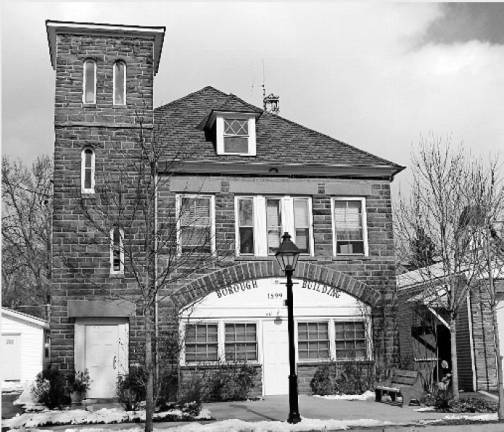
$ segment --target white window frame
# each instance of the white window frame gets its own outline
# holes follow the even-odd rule
[[[309,237],[310,247],[308,253],[302,253],[301,256],[314,256],[314,243],[313,222],[312,197],[303,195],[299,196],[289,195],[235,195],[235,250],[236,256],[250,257],[253,254],[240,254],[239,224],[239,215],[238,200],[244,198],[252,198],[253,202],[254,242],[254,256],[273,256],[272,254],[268,254],[267,239],[266,210],[266,199],[279,199],[282,222],[282,232],[288,232],[291,236],[292,242],[296,242],[295,222],[294,213],[294,199],[307,199],[308,203],[308,209]]]
[[[332,344],[331,340],[332,336],[331,331],[331,324],[334,329],[334,321],[329,318],[323,318],[307,317],[305,318],[301,318],[296,320],[295,326],[296,332],[295,344],[296,348],[296,359],[298,363],[303,363],[318,362],[316,363],[330,362],[334,359],[334,341]],[[299,355],[299,323],[305,324],[306,323],[326,323],[328,330],[328,351],[329,356],[325,359],[318,358],[316,359],[301,359]]]
[[[343,197],[333,197],[331,200],[331,215],[332,225],[333,247],[333,256],[355,256],[357,257],[362,256],[366,257],[369,256],[368,233],[367,221],[366,198],[364,197]],[[363,233],[363,245],[364,253],[348,254],[337,254],[336,220],[335,222],[335,201],[357,201],[361,202],[361,221]]]
[[[216,251],[215,232],[215,196],[208,194],[176,194],[176,210],[177,238],[177,249],[178,255],[182,255],[181,230],[181,222],[180,213],[182,202],[182,198],[209,198],[210,200],[210,253],[214,255]]]
[[[84,194],[91,194],[95,193],[95,152],[93,148],[89,146],[85,146],[81,151],[81,192]],[[92,153],[91,158],[91,188],[85,188],[85,172],[86,168],[85,161],[85,152],[90,149]]]
[[[110,275],[120,275],[124,274],[124,230],[121,228],[119,228],[120,240],[119,249],[120,247],[120,266],[119,270],[114,270],[114,241],[113,237],[114,231],[118,227],[115,227],[110,230]]]
[[[126,87],[127,67],[126,62],[123,60],[118,60],[114,62],[113,67],[113,105],[116,106],[125,106],[126,104]],[[124,65],[123,82],[123,99],[124,103],[122,104],[116,103],[116,65],[118,64],[121,63]]]
[[[330,320],[330,332],[329,336],[331,337],[331,357],[333,361],[344,362],[367,361],[373,361],[373,349],[372,326],[372,321],[371,316],[367,315],[355,316],[351,316],[332,318]],[[336,355],[335,324],[339,322],[360,322],[364,323],[365,337],[366,350],[366,354],[364,359],[338,359]]]
[[[96,80],[97,74],[97,65],[95,60],[91,59],[86,59],[83,63],[83,79],[82,98],[82,102],[89,105],[92,104],[96,104],[96,92],[97,78]],[[93,101],[86,101],[86,89],[87,85],[86,72],[86,65],[88,62],[93,64],[94,68],[94,82],[93,97]]]
[[[232,361],[228,362],[225,357],[225,324],[256,324],[257,361],[247,361],[247,365],[260,365],[263,363],[262,352],[262,339],[261,335],[262,331],[261,321],[257,319],[233,319],[229,318],[223,319],[222,318],[196,319],[187,318],[181,320],[179,325],[180,343],[179,365],[184,366],[211,365],[226,364],[235,364]],[[217,361],[197,362],[187,362],[185,356],[185,326],[195,324],[217,324]]]
[[[251,156],[256,156],[256,132],[255,117],[253,114],[239,113],[234,113],[230,112],[228,113],[221,113],[216,116],[216,146],[218,155],[228,155]],[[224,141],[224,119],[229,119],[248,120],[248,152],[237,152],[235,153],[225,152]]]

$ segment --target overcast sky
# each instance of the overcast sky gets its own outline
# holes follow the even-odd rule
[[[53,131],[54,72],[50,65],[45,28],[45,19],[167,26],[159,72],[155,81],[154,98],[156,107],[207,85],[235,94],[261,107],[263,78],[267,91],[280,95],[281,115],[372,153],[404,165],[409,163],[411,146],[425,136],[452,137],[454,142],[462,142],[477,156],[504,150],[504,3],[481,4],[453,3],[446,4],[418,3],[278,1],[274,2],[175,2],[169,1],[147,2],[73,2],[2,1],[2,153],[30,162],[39,154],[52,154],[54,136]],[[407,173],[398,176],[399,183],[407,181]]]

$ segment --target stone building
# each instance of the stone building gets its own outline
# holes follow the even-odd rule
[[[128,372],[129,364],[141,361],[143,319],[139,306],[131,299],[137,286],[124,257],[123,244],[136,235],[113,224],[108,239],[87,228],[81,205],[91,209],[98,204],[97,191],[111,173],[135,175],[134,169],[124,159],[136,160],[139,134],[148,131],[163,150],[164,163],[157,164],[157,176],[167,179],[157,192],[157,209],[177,214],[186,209],[199,236],[184,234],[188,218],[177,219],[179,254],[189,250],[218,257],[215,263],[172,285],[160,302],[159,325],[163,326],[164,311],[176,310],[180,318],[177,324],[182,343],[177,358],[183,383],[198,371],[211,369],[222,363],[246,362],[258,369],[258,394],[281,394],[287,392],[288,358],[284,277],[273,257],[283,232],[289,232],[302,253],[294,274],[295,290],[296,350],[300,392],[310,392],[310,380],[318,366],[324,363],[390,366],[398,361],[398,331],[396,321],[395,273],[390,183],[403,167],[251,105],[231,94],[207,87],[160,107],[153,109],[153,81],[158,69],[165,28],[46,21],[51,61],[56,72],[55,107],[53,278],[52,284],[51,359],[64,370],[89,370],[93,380],[88,398],[114,397],[117,374]]]

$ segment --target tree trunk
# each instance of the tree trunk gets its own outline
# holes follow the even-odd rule
[[[452,388],[453,396],[454,400],[459,400],[459,385],[458,376],[457,353],[457,344],[456,335],[457,337],[456,328],[456,318],[452,316],[450,319],[450,331],[451,353],[451,362],[452,384]]]
[[[491,310],[493,323],[494,337],[495,341],[494,346],[496,358],[497,368],[497,376],[498,398],[499,396],[498,405],[498,417],[499,421],[504,420],[504,394],[503,379],[502,360],[502,356],[500,350],[500,345],[498,323],[496,313],[496,307],[495,302],[491,305]]]
[[[153,386],[153,374],[152,351],[151,323],[150,308],[149,305],[145,311],[144,318],[145,316],[145,365],[147,377],[146,390],[146,409],[145,432],[153,432],[153,415],[154,409]]]

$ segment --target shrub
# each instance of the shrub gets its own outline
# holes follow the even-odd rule
[[[257,369],[246,364],[240,365],[225,365],[214,371],[205,379],[205,386],[204,399],[208,401],[219,401],[242,400],[246,400],[250,392],[255,385],[254,380],[257,374]]]
[[[52,409],[67,404],[69,400],[66,388],[65,376],[55,367],[50,365],[37,375],[34,385],[33,384],[32,391],[38,403],[44,404],[47,408]]]
[[[310,384],[313,393],[318,395],[337,394],[361,394],[371,388],[374,380],[373,365],[366,363],[364,364],[349,362],[344,363],[339,366],[335,363],[330,363],[319,366],[316,370]]]
[[[89,373],[87,369],[83,371],[77,371],[74,373],[67,375],[67,384],[69,392],[74,392],[78,393],[83,394],[89,389],[90,385],[90,378]]]
[[[176,401],[177,397],[178,379],[178,373],[176,369],[170,369],[162,373],[159,379],[158,395],[157,400],[157,404],[160,409],[164,410],[166,406],[172,402]]]
[[[118,376],[117,390],[117,394],[119,401],[127,411],[137,410],[141,401],[145,400],[146,394],[146,373],[143,367],[139,366],[131,366],[127,374]]]

